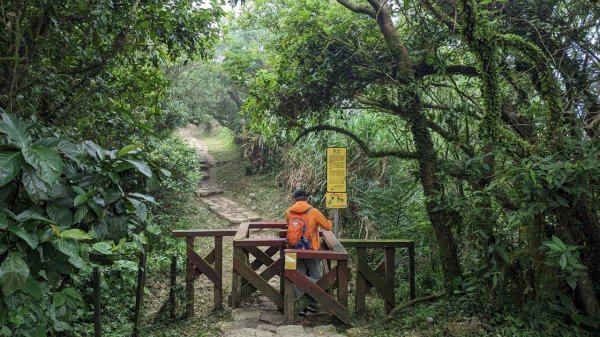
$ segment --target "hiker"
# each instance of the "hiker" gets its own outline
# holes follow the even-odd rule
[[[307,201],[309,195],[304,189],[298,189],[293,194],[294,204],[286,211],[286,218],[288,225],[287,243],[289,248],[294,249],[303,249],[320,250],[319,226],[328,231],[332,229],[332,222],[325,217],[319,210],[312,207]],[[298,259],[296,269],[309,277],[311,281],[315,283],[322,278],[322,274],[319,259]],[[299,315],[305,315],[309,313],[319,313],[318,305],[311,303]],[[302,291],[296,287],[295,289],[296,297],[302,295]]]

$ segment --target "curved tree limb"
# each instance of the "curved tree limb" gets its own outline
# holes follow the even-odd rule
[[[337,0],[338,3],[352,11],[352,12],[366,14],[373,18],[376,18],[377,14],[372,8],[365,6],[361,6],[354,3],[348,0]]]
[[[320,126],[311,127],[303,130],[298,136],[294,142],[294,145],[302,138],[309,134],[324,131],[331,131],[343,134],[349,137],[355,141],[359,146],[366,156],[374,158],[389,157],[395,157],[403,159],[408,159],[415,160],[419,159],[418,153],[414,152],[404,151],[400,150],[396,150],[374,151],[369,148],[365,142],[356,135],[348,130],[338,127],[327,125],[318,125]]]
[[[388,323],[395,318],[396,315],[401,311],[406,308],[411,306],[422,302],[434,300],[444,296],[446,294],[445,291],[442,291],[437,293],[426,296],[412,300],[401,305],[393,309],[388,315],[382,322],[383,324]]]

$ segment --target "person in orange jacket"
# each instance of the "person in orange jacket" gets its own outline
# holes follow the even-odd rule
[[[325,217],[318,209],[312,207],[307,201],[309,195],[304,189],[298,189],[293,194],[294,203],[286,212],[286,219],[288,223],[296,214],[305,214],[307,219],[307,229],[305,235],[310,244],[310,249],[315,250],[320,250],[320,242],[319,227],[329,231],[332,229],[332,222]],[[316,283],[322,276],[320,265],[320,260],[314,259],[298,259],[296,269],[309,277],[311,281]],[[308,313],[316,313],[319,311],[317,306],[313,303],[306,307],[299,315],[305,315]],[[295,288],[296,297],[302,294],[301,289]]]

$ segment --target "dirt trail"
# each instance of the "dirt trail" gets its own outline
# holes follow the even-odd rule
[[[233,309],[232,314],[233,321],[226,321],[218,323],[220,331],[227,337],[318,337],[344,337],[336,331],[336,327],[330,324],[324,325],[317,325],[332,318],[328,315],[323,313],[315,315],[305,322],[313,326],[307,327],[300,325],[284,325],[284,316],[278,311],[276,306],[267,298],[263,296],[258,296],[255,303],[243,303],[251,307]],[[210,153],[207,144],[195,136],[198,131],[190,127],[180,130],[179,136],[196,149],[203,175],[203,179],[198,188],[199,199],[204,203],[214,212],[234,224],[260,220],[260,216],[242,205],[223,196],[222,191],[211,176],[211,168],[218,164]],[[279,279],[276,277],[269,281],[274,287],[278,288]],[[229,250],[223,253],[230,254]],[[225,261],[229,258],[224,255]],[[231,244],[229,241],[223,244]]]

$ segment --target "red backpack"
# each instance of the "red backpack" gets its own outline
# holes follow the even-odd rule
[[[310,206],[307,210],[301,213],[294,213],[290,212],[290,218],[288,222],[287,229],[287,233],[286,242],[288,247],[292,249],[311,249],[310,238],[305,237],[308,230],[308,219],[307,214],[313,209]]]

